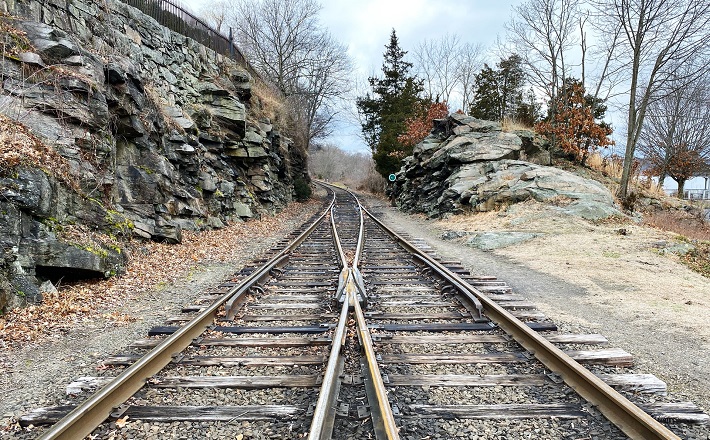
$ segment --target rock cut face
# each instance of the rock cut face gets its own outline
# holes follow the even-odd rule
[[[504,132],[499,123],[480,120],[459,114],[453,114],[446,120],[438,121],[436,125],[444,130],[436,128],[431,135],[413,149],[413,156],[407,157],[390,192],[401,209],[412,212],[420,212],[432,217],[471,211],[487,211],[531,199],[543,202],[552,200],[561,206],[561,213],[592,219],[598,219],[621,214],[615,206],[613,197],[609,190],[600,183],[551,166],[551,156],[545,140],[531,131]]]

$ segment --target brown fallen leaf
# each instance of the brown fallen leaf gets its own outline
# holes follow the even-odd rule
[[[125,417],[117,419],[115,422],[115,425],[119,428],[123,428],[126,424],[129,417],[127,414]]]

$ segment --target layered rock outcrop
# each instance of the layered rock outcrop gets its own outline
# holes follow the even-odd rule
[[[603,218],[621,213],[615,208],[612,194],[600,183],[551,166],[551,159],[549,148],[544,139],[529,131],[504,132],[499,123],[479,120],[460,114],[452,114],[448,119],[436,121],[432,134],[414,148],[412,157],[407,157],[388,193],[402,210],[413,212],[420,212],[432,217],[469,211],[486,211],[530,199],[556,202],[562,212],[591,219]]]
[[[223,226],[227,221],[239,221],[283,208],[292,198],[294,178],[307,178],[305,156],[259,108],[258,99],[252,95],[253,80],[241,66],[186,37],[173,33],[136,9],[118,1],[66,0],[0,0],[0,20],[5,29],[13,29],[12,37],[2,41],[6,56],[0,57],[0,113],[24,126],[57,151],[68,164],[69,176],[55,176],[48,167],[23,161],[19,168],[0,170],[0,311],[39,298],[36,277],[103,276],[121,270],[125,254],[110,240],[93,245],[74,240],[65,231],[79,225],[112,238],[121,235],[172,242],[181,241],[181,230]]]

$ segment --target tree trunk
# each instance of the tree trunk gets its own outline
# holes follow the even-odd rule
[[[664,183],[666,176],[666,174],[661,174],[659,177],[658,186],[661,188],[663,188]]]
[[[684,179],[679,179],[677,180],[678,184],[677,196],[679,199],[683,199],[684,194],[684,187],[686,180]]]

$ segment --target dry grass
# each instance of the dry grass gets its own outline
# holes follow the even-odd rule
[[[698,215],[694,215],[684,211],[662,211],[648,214],[644,218],[644,224],[659,229],[675,233],[680,235],[682,239],[689,239],[692,243],[694,248],[680,258],[680,261],[690,268],[706,277],[710,278],[710,224]]]
[[[699,216],[690,214],[684,211],[661,211],[644,215],[644,224],[653,227],[666,231],[673,232],[693,240],[710,241],[710,225]]]
[[[185,130],[174,118],[167,113],[166,107],[173,104],[169,102],[161,96],[161,92],[153,84],[146,84],[144,87],[144,93],[154,108],[158,115],[164,123],[166,127],[177,130],[179,132],[184,134]],[[190,119],[190,116],[183,112],[183,117]],[[145,126],[150,126],[147,121],[143,121]]]
[[[527,130],[534,131],[533,127],[520,122],[510,117],[504,117],[501,123],[503,132],[511,132],[519,130]]]
[[[623,171],[623,162],[620,158],[612,157],[605,157],[596,151],[588,157],[586,163],[590,168],[600,172],[606,176],[611,177],[616,179],[620,179]]]
[[[681,261],[690,268],[706,277],[710,278],[710,242],[706,241],[695,244],[697,246],[681,258]]]
[[[267,118],[273,122],[278,122],[284,119],[286,111],[286,107],[285,100],[276,87],[265,82],[255,77],[252,83],[252,90],[250,116],[254,117],[257,119]]]

